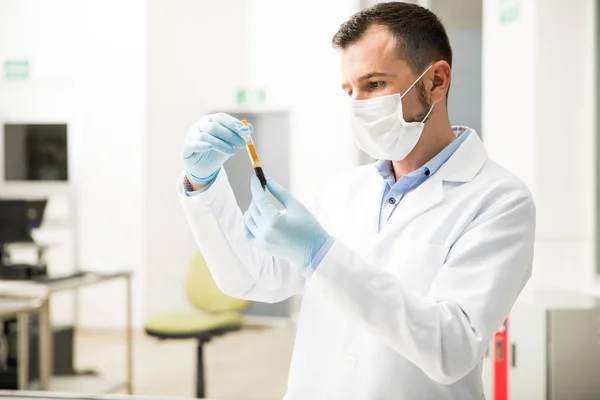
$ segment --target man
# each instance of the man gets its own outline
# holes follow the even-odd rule
[[[359,146],[378,160],[374,165],[360,166],[332,182],[311,208],[311,212],[276,182],[268,181],[267,189],[286,208],[284,213],[278,211],[255,177],[251,180],[253,202],[244,215],[239,210],[221,164],[245,144],[243,138],[251,130],[227,114],[208,115],[190,129],[183,151],[187,172],[178,185],[183,205],[197,242],[219,287],[231,296],[272,303],[303,292],[303,299],[286,400],[340,399],[461,399],[482,399],[482,357],[495,331],[500,327],[531,274],[536,211],[531,195],[523,183],[489,158],[476,132],[466,127],[450,127],[446,103],[451,79],[452,54],[448,38],[440,20],[425,8],[399,2],[378,4],[349,18],[332,40],[341,55],[342,89],[350,96],[352,132]]]

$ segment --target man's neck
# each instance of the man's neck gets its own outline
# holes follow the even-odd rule
[[[424,165],[438,154],[447,146],[457,138],[449,124],[442,129],[437,130],[432,126],[426,126],[417,145],[405,159],[397,161],[392,161],[392,164],[397,182],[403,176],[416,170]]]

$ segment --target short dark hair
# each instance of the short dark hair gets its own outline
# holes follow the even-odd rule
[[[377,4],[355,14],[341,26],[333,38],[332,43],[335,49],[342,50],[359,40],[368,28],[374,25],[381,25],[387,27],[397,41],[399,58],[407,63],[414,74],[419,74],[433,62],[443,60],[452,66],[452,51],[446,31],[440,19],[428,9],[417,5],[401,2],[386,2]]]

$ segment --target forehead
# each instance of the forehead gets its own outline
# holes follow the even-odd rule
[[[358,41],[350,45],[341,52],[341,67],[342,77],[344,81],[355,78],[374,71],[381,72],[387,72],[402,73],[409,68],[406,63],[399,58],[398,53],[397,42],[394,37],[389,31],[387,27],[379,25],[374,25],[369,28],[361,37]]]

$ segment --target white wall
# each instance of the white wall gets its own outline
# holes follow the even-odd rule
[[[595,177],[598,172],[595,166],[595,145],[596,81],[594,24],[595,26],[595,1],[572,2],[555,0],[538,2],[537,34],[538,44],[536,56],[538,60],[538,68],[536,76],[537,94],[536,113],[538,150],[536,154],[536,169],[544,174],[544,181],[537,186],[538,225],[537,232],[538,243],[536,259],[541,271],[546,263],[550,268],[544,271],[544,278],[552,285],[571,285],[576,288],[589,289],[596,287],[594,251],[596,244],[594,229],[596,210]],[[561,190],[556,190],[558,182]]]
[[[244,85],[244,71],[249,62],[246,53],[249,14],[248,3],[236,0],[214,1],[179,0],[152,0],[148,3],[146,102],[146,136],[144,150],[143,262],[144,274],[144,315],[151,315],[159,311],[185,310],[189,308],[184,292],[184,277],[191,258],[197,250],[175,193],[175,180],[183,170],[180,152],[182,143],[189,126],[207,112],[232,108],[237,88]]]
[[[251,80],[253,84],[267,86],[273,99],[272,105],[276,107],[287,107],[292,111],[291,170],[291,190],[305,201],[317,194],[326,178],[356,164],[359,154],[349,130],[347,110],[348,100],[342,90],[339,63],[339,54],[331,47],[331,40],[341,24],[359,9],[359,2],[351,0],[288,2],[273,0],[255,0],[253,10],[254,52]]]
[[[141,142],[143,131],[144,81],[144,1],[93,1],[59,0],[48,2],[37,0],[2,0],[0,4],[0,60],[27,58],[31,65],[31,79],[19,82],[0,81],[0,117],[1,121],[67,122],[69,126],[69,171],[76,208],[68,206],[69,190],[56,186],[43,188],[44,192],[61,195],[68,219],[60,229],[46,232],[47,240],[67,242],[63,247],[64,254],[53,258],[50,266],[55,274],[72,271],[77,263],[81,267],[106,269],[108,264],[132,268],[137,276],[141,273]],[[80,321],[83,325],[120,326],[124,318],[123,292],[108,286],[81,291]],[[73,321],[73,299],[55,299],[53,306],[53,321],[64,323]],[[17,186],[2,187],[2,194],[29,195],[37,189]],[[141,304],[138,297],[135,314],[139,321]],[[140,279],[136,278],[138,293]]]
[[[485,143],[491,157],[520,176],[532,190],[537,204],[538,218],[534,275],[529,287],[595,290],[597,286],[594,272],[595,220],[595,132],[594,124],[595,102],[595,46],[594,29],[595,7],[593,1],[539,0],[502,2],[487,0],[484,2],[483,125]],[[518,19],[505,25],[500,23],[501,8],[519,6]]]
[[[74,124],[78,133],[77,174],[74,178],[77,186],[79,258],[82,267],[103,270],[126,267],[134,270],[135,316],[137,324],[141,321],[141,286],[144,271],[141,264],[143,183],[142,178],[142,159],[144,127],[145,69],[145,0],[136,0],[124,2],[116,0],[87,1],[76,8],[82,12],[73,18],[80,18],[79,33],[81,39],[77,47],[71,49],[77,56],[74,84],[77,118]],[[80,321],[83,326],[120,326],[124,320],[124,284],[116,282],[82,291]]]

